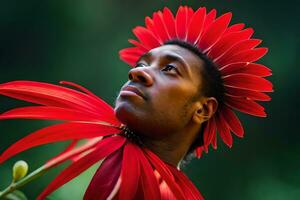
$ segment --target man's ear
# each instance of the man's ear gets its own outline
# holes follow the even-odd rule
[[[193,117],[194,122],[195,122],[200,124],[210,119],[214,114],[217,110],[218,104],[217,100],[213,97],[206,97],[197,102],[195,111]]]

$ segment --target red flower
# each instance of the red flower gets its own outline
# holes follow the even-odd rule
[[[2,84],[0,84],[0,94],[14,98],[38,104],[38,106],[31,106],[13,109],[0,115],[0,119],[17,119],[15,118],[31,119],[62,120],[62,123],[46,127],[28,135],[11,146],[0,156],[0,163],[21,152],[33,147],[45,144],[61,141],[72,140],[71,144],[62,152],[57,156],[51,159],[45,164],[44,168],[51,168],[67,160],[71,160],[73,162],[57,176],[38,197],[38,199],[45,199],[49,194],[81,173],[92,165],[103,159],[104,160],[94,176],[85,194],[84,199],[90,200],[94,199],[97,200],[110,198],[113,199],[161,199],[165,200],[170,199],[204,199],[195,187],[184,174],[172,166],[165,163],[149,150],[133,143],[123,136],[122,125],[116,118],[113,110],[109,105],[86,89],[73,83],[65,82],[60,83],[71,85],[82,91],[82,92],[68,88],[40,82],[22,81],[15,81]],[[86,140],[86,143],[78,147],[76,144],[81,140]]]
[[[262,117],[267,117],[263,107],[255,101],[269,101],[271,98],[264,92],[273,92],[272,83],[264,78],[271,75],[271,70],[263,65],[254,63],[267,53],[268,48],[255,48],[263,41],[251,38],[254,32],[252,28],[243,29],[245,24],[236,24],[229,26],[232,15],[230,12],[216,18],[216,10],[214,9],[207,13],[205,7],[201,7],[195,11],[191,8],[187,6],[180,6],[175,17],[167,7],[162,11],[153,12],[153,18],[145,17],[145,27],[138,26],[132,30],[138,41],[130,39],[128,40],[135,47],[126,48],[120,51],[120,58],[131,66],[135,66],[140,56],[154,48],[158,47],[170,40],[180,40],[195,46],[201,52],[207,56],[219,69],[225,91],[224,96],[224,102],[220,104],[216,113],[208,122],[205,128],[204,135],[204,145],[196,149],[197,156],[200,157],[203,150],[208,151],[208,147],[210,143],[215,150],[217,147],[217,130],[223,141],[227,146],[231,147],[233,142],[231,132],[239,137],[243,137],[244,131],[241,123],[238,118],[232,110],[233,109],[252,115]]]
[[[23,118],[61,120],[65,122],[38,130],[17,142],[6,150],[0,157],[0,163],[14,155],[32,147],[58,141],[72,140],[66,150],[46,163],[45,167],[50,168],[68,159],[74,161],[52,181],[38,198],[42,199],[56,189],[75,177],[98,161],[104,159],[85,193],[84,199],[204,199],[185,175],[173,167],[160,160],[157,156],[147,149],[139,146],[125,138],[122,124],[116,119],[112,108],[99,98],[87,90],[75,84],[67,83],[83,91],[81,92],[67,88],[44,83],[24,81],[17,81],[0,85],[0,94],[42,105],[14,109],[0,115],[0,119]],[[244,131],[241,123],[233,111],[233,109],[252,115],[262,117],[266,116],[264,108],[255,101],[269,101],[270,97],[264,93],[273,91],[271,83],[264,77],[271,75],[271,70],[260,64],[254,63],[267,53],[267,48],[257,48],[261,40],[251,38],[254,31],[250,28],[243,29],[245,24],[236,24],[229,26],[231,18],[231,12],[216,18],[216,9],[206,13],[206,8],[200,8],[196,11],[186,6],[178,8],[175,18],[168,8],[154,13],[152,18],[146,16],[145,27],[138,26],[133,31],[138,40],[129,40],[135,47],[126,48],[120,51],[120,58],[133,67],[141,55],[163,44],[169,40],[178,39],[193,45],[214,62],[220,72],[224,88],[224,102],[220,102],[217,112],[206,124],[204,132],[204,145],[196,149],[196,153],[199,157],[204,149],[207,153],[210,144],[217,149],[217,131],[221,137],[224,143],[231,147],[233,142],[231,132],[239,137],[243,137]],[[85,144],[79,147],[75,146],[79,140],[88,140]]]

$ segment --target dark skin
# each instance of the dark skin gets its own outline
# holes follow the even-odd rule
[[[115,112],[118,119],[136,133],[140,136],[145,146],[157,154],[161,159],[170,164],[177,166],[186,154],[197,135],[200,131],[202,123],[206,121],[212,117],[216,110],[218,105],[217,100],[213,97],[206,97],[201,94],[201,90],[205,87],[202,75],[203,71],[204,63],[199,57],[189,50],[177,45],[163,45],[163,46],[153,49],[141,57],[137,64],[137,66],[129,71],[129,80],[124,84],[116,101]]]

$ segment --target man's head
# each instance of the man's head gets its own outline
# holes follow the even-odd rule
[[[233,143],[232,132],[239,137],[243,137],[244,131],[241,123],[232,109],[248,114],[261,117],[266,117],[265,109],[255,101],[269,101],[272,99],[264,92],[273,92],[272,84],[263,77],[272,75],[271,70],[260,64],[254,63],[267,53],[268,48],[257,47],[261,42],[261,40],[251,38],[254,32],[252,28],[244,28],[244,23],[229,25],[231,20],[232,15],[230,12],[218,17],[215,9],[208,11],[204,6],[194,11],[191,7],[185,6],[180,6],[175,15],[167,7],[160,11],[154,12],[152,17],[145,17],[145,26],[137,26],[132,30],[137,39],[130,39],[129,42],[134,46],[120,50],[120,58],[131,66],[135,66],[141,57],[148,52],[162,48],[166,48],[169,40],[177,40],[193,45],[188,47],[184,44],[176,44],[176,45],[197,55],[200,63],[199,89],[200,93],[197,97],[215,97],[218,103],[218,108],[215,114],[207,121],[203,127],[203,146],[196,149],[195,153],[199,158],[203,150],[208,151],[209,145],[216,149],[217,147],[217,135],[219,134],[222,140],[227,146],[231,147]],[[170,105],[161,103],[161,107],[168,108],[168,112],[175,113],[185,113],[192,119],[197,119],[191,117],[194,109],[200,101],[202,105],[206,105],[201,98],[191,98],[185,105],[177,108],[171,102]],[[126,108],[124,104],[119,100],[116,111],[120,119],[124,121],[121,108]],[[163,118],[164,112],[160,111],[161,114],[159,119],[163,122],[167,121],[165,127],[169,124],[176,123]],[[145,71],[151,71],[153,65],[148,63],[150,68],[145,68]],[[154,125],[149,123],[143,130]],[[186,124],[186,120],[181,119],[182,125]],[[132,72],[139,72],[140,68],[136,68]],[[131,111],[139,107],[132,105]],[[182,100],[184,92],[177,101]],[[202,114],[201,123],[205,121]],[[201,70],[205,66],[207,71]],[[202,65],[209,63],[213,65],[204,65]],[[131,122],[137,119],[132,118]],[[191,120],[192,123],[198,120]],[[208,67],[214,65],[218,67]],[[175,45],[172,41],[170,44]],[[178,125],[178,128],[183,128]]]
[[[215,85],[220,85],[213,82],[212,73],[215,77],[219,76],[218,71],[209,68],[213,67],[209,61],[193,50],[191,45],[176,41],[170,41],[163,46],[153,49],[142,56],[138,61],[136,67],[129,71],[129,81],[123,86],[119,95],[116,101],[115,113],[118,118],[131,129],[147,137],[157,139],[161,139],[172,136],[172,134],[184,131],[188,134],[194,134],[190,136],[185,135],[185,137],[195,138],[196,134],[200,134],[201,124],[209,119],[215,112],[218,105],[219,93],[216,93]],[[178,138],[179,142],[183,138]]]

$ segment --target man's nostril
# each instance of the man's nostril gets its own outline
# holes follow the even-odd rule
[[[147,81],[145,77],[143,76],[138,76],[138,78],[141,82],[146,83]]]
[[[129,80],[132,80],[133,78],[132,74],[130,72],[128,75]]]

